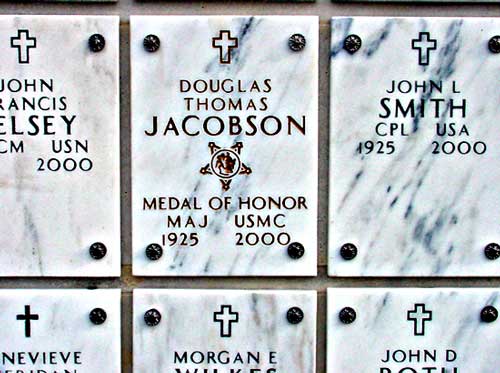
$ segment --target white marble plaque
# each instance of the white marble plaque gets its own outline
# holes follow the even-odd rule
[[[500,356],[497,349],[500,344],[500,320],[493,321],[485,316],[484,309],[494,307],[497,311],[500,304],[500,293],[495,289],[350,289],[328,289],[328,312],[327,373],[349,372],[364,373],[454,373],[465,372],[496,373],[500,364]],[[350,315],[354,309],[356,317],[353,323],[344,323],[345,308],[350,308]],[[482,321],[483,317],[491,322]]]
[[[118,276],[120,271],[119,143],[118,52],[118,17],[72,16],[0,16],[0,53],[2,60],[0,67],[0,206],[0,276]],[[95,261],[89,254],[89,247],[95,243],[103,244],[108,252],[104,258]],[[104,38],[105,47],[97,53],[90,50],[89,38],[97,33]]]
[[[317,125],[318,17],[240,17],[164,16],[164,17],[131,17],[132,111],[132,162],[133,266],[135,275],[200,276],[307,276],[316,274],[317,230]],[[149,244],[161,245],[164,255],[153,262],[144,254]],[[148,52],[144,46],[144,38],[149,35],[157,37],[161,44],[156,52]],[[306,41],[304,49],[293,51],[290,47],[290,37],[299,33]],[[302,257],[293,259],[286,253],[291,243],[299,243],[305,249]],[[300,49],[300,36],[292,46]]]
[[[120,290],[7,290],[0,290],[0,338],[3,342],[0,348],[0,373],[36,373],[60,372],[83,373],[96,372],[117,373],[121,372],[120,312]],[[100,317],[95,319],[97,312]]]
[[[195,372],[242,373],[280,373],[284,372],[305,373],[315,373],[316,325],[316,291],[250,291],[228,290],[134,290],[134,372],[139,373]],[[152,310],[161,316],[161,320],[152,327],[150,322],[159,318],[148,319],[145,315]]]
[[[492,18],[334,18],[332,22],[331,55],[330,202],[329,274],[335,276],[500,276],[500,261],[488,259],[484,252],[487,245],[500,242],[500,134],[496,125],[500,119],[498,70],[500,55],[491,39],[500,33],[500,20]],[[346,243],[355,245],[359,254],[352,260],[343,260],[339,249]]]

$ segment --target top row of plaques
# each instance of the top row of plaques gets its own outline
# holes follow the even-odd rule
[[[381,3],[386,2],[406,2],[429,3],[492,3],[497,1],[495,0],[362,0],[360,1],[367,2],[377,2]],[[117,2],[120,0],[36,0],[40,2],[52,1],[56,2],[77,3],[110,3]],[[315,2],[318,0],[262,0],[262,2],[288,2],[292,3],[309,2]],[[355,2],[359,2],[360,0],[336,0],[331,0],[332,2],[343,3]],[[136,0],[140,2],[146,0]],[[21,0],[13,0],[18,2]]]
[[[138,276],[315,276],[317,265],[318,193],[318,126],[318,94],[318,17],[139,16],[131,18],[131,115],[132,245],[133,273]],[[331,51],[329,267],[330,276],[500,276],[500,155],[499,108],[500,20],[488,18],[394,18],[358,17],[332,19]],[[120,275],[120,202],[119,17],[71,16],[0,16],[0,172],[0,276],[45,276],[112,277]]]

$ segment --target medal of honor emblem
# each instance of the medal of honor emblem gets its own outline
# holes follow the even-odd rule
[[[218,177],[222,185],[222,188],[225,192],[229,190],[233,178],[238,175],[250,175],[252,172],[251,168],[247,166],[240,160],[240,156],[243,146],[243,142],[237,142],[232,146],[228,148],[222,148],[211,141],[208,145],[211,155],[211,159],[209,163],[200,169],[200,173],[203,175],[214,175]]]

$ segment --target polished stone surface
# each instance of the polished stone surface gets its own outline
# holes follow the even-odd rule
[[[316,291],[268,291],[153,289],[134,290],[134,373],[195,372],[205,371],[253,373],[274,372],[315,373],[316,327]],[[161,314],[161,321],[154,326],[146,325],[145,314],[152,309]],[[289,313],[290,308],[301,308],[298,312]],[[150,321],[159,319],[149,316]],[[296,324],[289,323],[288,317]]]
[[[3,342],[0,351],[0,372],[7,372],[96,372],[117,373],[121,372],[120,309],[120,290],[83,290],[79,289],[53,290],[10,290],[2,289],[0,295],[0,338]],[[91,322],[89,315],[96,308],[101,308],[106,314],[106,320],[98,325]]]
[[[327,349],[328,373],[346,372],[369,373],[444,372],[448,373],[469,372],[493,373],[498,371],[500,360],[498,349],[500,342],[500,319],[490,323],[481,321],[481,314],[484,307],[493,306],[498,310],[500,306],[500,294],[497,289],[466,289],[462,288],[448,289],[389,289],[357,288],[341,289],[328,289],[328,328]],[[345,307],[350,307],[356,311],[356,321],[345,325],[338,316]]]
[[[0,53],[3,62],[0,69],[0,276],[120,276],[120,209],[119,120],[118,17],[74,16],[5,16],[0,16]],[[99,261],[92,259],[88,249],[95,242],[104,243],[108,254]],[[91,52],[88,39],[94,34],[101,34],[105,40],[105,47],[99,52]]]
[[[316,274],[317,233],[318,143],[318,97],[318,17],[270,17],[180,16],[146,17],[131,17],[132,119],[132,197],[134,274],[144,276],[310,276]],[[153,262],[144,254],[151,243],[163,246],[163,256]],[[299,242],[304,248],[304,255],[296,260],[288,255],[288,244]]]
[[[335,276],[500,276],[500,262],[487,259],[483,249],[490,243],[499,242],[500,200],[500,134],[496,124],[500,121],[498,78],[500,54],[491,52],[488,47],[491,38],[500,33],[500,20],[493,18],[408,18],[356,17],[352,18],[333,18],[331,40],[331,90],[329,275]],[[340,248],[350,242],[358,248],[358,256],[348,261],[341,259]]]

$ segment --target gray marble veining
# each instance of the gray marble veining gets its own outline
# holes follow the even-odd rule
[[[0,373],[36,373],[60,372],[93,373],[99,372],[114,373],[121,372],[120,312],[121,290],[83,290],[79,289],[49,290],[32,289],[28,290],[8,290],[2,289],[0,293],[0,366]],[[88,315],[96,308],[101,308],[106,314],[106,321],[99,325],[93,324]]]
[[[330,193],[329,274],[335,276],[500,276],[500,261],[488,260],[483,251],[488,244],[499,242],[500,200],[500,133],[496,128],[500,118],[498,68],[500,54],[492,53],[488,47],[489,39],[500,33],[500,20],[492,18],[404,18],[357,17],[332,19],[331,58]],[[358,256],[349,262],[341,258],[339,250],[344,243],[353,243],[358,249]],[[344,47],[344,41],[350,34],[351,47],[358,36],[362,43],[361,49],[350,54]]]
[[[317,230],[317,159],[318,17],[169,16],[153,17],[135,16],[131,18],[132,114],[132,176],[133,266],[134,274],[144,276],[308,276],[316,274]],[[163,256],[155,261],[150,261],[144,252],[150,243],[163,246]],[[306,253],[299,259],[291,259],[286,252],[291,242],[300,242]],[[305,48],[299,35],[290,49],[289,38],[298,33],[305,39]]]
[[[327,349],[328,373],[376,373],[497,373],[500,365],[500,356],[497,351],[500,344],[500,321],[487,322],[481,321],[481,313],[485,307],[494,307],[498,310],[500,306],[500,294],[497,289],[436,288],[432,289],[388,289],[358,288],[342,289],[328,289],[328,336]],[[350,324],[344,324],[338,316],[346,306],[356,311],[356,320]]]
[[[315,373],[316,325],[316,293],[312,291],[259,291],[221,290],[192,290],[140,289],[134,291],[134,372],[139,373],[189,372],[248,373],[271,373],[278,372]],[[161,321],[155,326],[150,326],[145,323],[144,314],[153,308],[161,314]],[[288,309],[298,307],[304,313],[301,323],[291,324],[287,319]]]
[[[3,16],[0,20],[0,117],[0,276],[120,276],[119,140],[118,55],[118,17],[76,16]],[[98,262],[90,257],[89,247],[96,242],[101,242],[107,246],[107,256]],[[105,48],[99,52],[89,50],[89,36],[100,33],[105,39]]]

